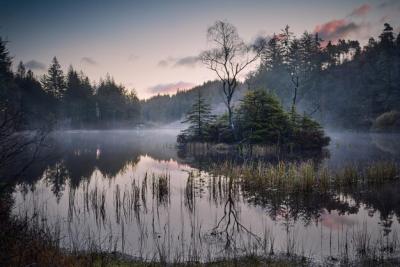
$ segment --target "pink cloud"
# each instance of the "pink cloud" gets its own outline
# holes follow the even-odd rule
[[[172,94],[177,92],[177,90],[184,90],[189,89],[195,86],[195,84],[187,82],[179,81],[180,82],[163,84],[158,84],[149,88],[148,87],[148,92],[154,94]]]
[[[338,20],[333,20],[316,26],[314,30],[315,33],[318,33],[321,38],[325,41],[337,41],[338,39],[342,39],[348,37],[350,34],[358,32],[361,28],[362,26],[354,22],[348,21],[345,19],[336,19]]]
[[[350,14],[350,16],[363,16],[369,13],[371,9],[371,6],[367,4],[364,4],[354,9]]]

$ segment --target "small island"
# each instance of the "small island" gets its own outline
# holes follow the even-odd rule
[[[300,115],[296,110],[297,100],[301,77],[308,74],[306,69],[309,62],[305,59],[303,50],[299,48],[300,39],[293,39],[288,26],[284,30],[280,37],[283,44],[279,56],[282,60],[282,66],[291,82],[292,100],[289,111],[285,111],[278,98],[266,90],[247,88],[246,92],[235,108],[233,101],[239,83],[238,76],[260,57],[268,59],[271,47],[276,40],[272,39],[268,42],[264,39],[260,39],[251,45],[246,45],[240,37],[235,26],[225,21],[217,21],[207,30],[207,39],[211,41],[211,48],[200,55],[202,62],[217,75],[222,84],[222,91],[227,112],[219,116],[212,114],[209,103],[202,97],[199,90],[197,98],[183,122],[191,125],[177,137],[177,142],[182,145],[195,142],[219,143],[249,145],[257,144],[264,145],[275,145],[281,148],[301,150],[320,149],[329,144],[330,137],[326,137],[320,124],[306,114]],[[319,41],[317,36],[313,44],[317,45]]]
[[[183,122],[190,125],[187,129],[183,130],[177,138],[177,142],[182,146],[192,143],[207,143],[216,144],[220,143],[242,145],[275,145],[281,148],[293,150],[318,150],[328,145],[330,140],[325,134],[323,129],[320,124],[308,116],[298,114],[294,108],[289,112],[285,111],[279,102],[276,97],[262,90],[256,90],[254,91],[248,91],[233,114],[232,124],[230,126],[227,114],[216,116],[212,114],[210,106],[200,94]]]

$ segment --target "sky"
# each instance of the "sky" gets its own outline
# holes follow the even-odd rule
[[[24,0],[0,0],[0,36],[8,41],[8,47],[16,65],[21,60],[38,75],[44,74],[53,57],[57,56],[64,70],[70,65],[88,75],[93,82],[98,82],[100,78],[110,74],[116,82],[125,86],[128,90],[135,89],[141,99],[160,93],[173,93],[179,89],[187,89],[206,81],[216,79],[216,75],[197,60],[197,56],[208,47],[206,35],[207,28],[217,20],[226,20],[236,26],[241,37],[247,42],[254,40],[260,35],[267,36],[277,33],[288,24],[297,36],[305,31],[314,32],[318,31],[323,39],[357,39],[364,43],[372,36],[377,37],[383,28],[383,23],[388,22],[394,27],[396,32],[400,32],[400,0],[298,0],[294,1],[284,0],[205,0],[201,1],[189,0],[149,0],[143,1],[129,0]]]

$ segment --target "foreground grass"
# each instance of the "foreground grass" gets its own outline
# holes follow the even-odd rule
[[[230,260],[227,259],[208,263],[190,262],[174,263],[166,263],[154,261],[139,261],[131,259],[128,256],[117,253],[109,252],[102,252],[94,246],[91,250],[86,252],[66,250],[60,247],[60,241],[62,238],[56,228],[47,227],[46,222],[39,220],[37,216],[29,219],[25,218],[19,218],[10,214],[10,210],[12,206],[11,194],[2,194],[0,198],[0,266],[4,267],[43,266],[75,267],[80,266],[107,267],[119,266],[122,267],[147,267],[176,266],[184,267],[188,266],[199,267],[258,266],[272,266],[276,267],[293,266],[307,266],[306,259],[290,258],[271,258],[265,259],[258,257],[249,256]]]
[[[133,267],[152,266],[191,266],[198,267],[213,266],[217,267],[230,266],[317,266],[335,265],[335,263],[326,263],[316,264],[305,258],[293,256],[287,257],[268,256],[264,257],[246,256],[234,259],[225,259],[208,263],[188,262],[168,263],[149,261],[137,261],[117,253],[107,252],[102,252],[94,245],[88,252],[64,250],[60,246],[60,233],[55,229],[47,226],[45,222],[40,221],[36,215],[29,219],[19,218],[10,215],[12,204],[11,193],[0,196],[0,266],[92,266],[96,267],[111,266]],[[400,167],[392,162],[375,162],[364,168],[354,165],[350,165],[338,171],[333,171],[323,167],[316,166],[312,161],[300,162],[280,162],[276,164],[263,163],[237,164],[227,161],[227,162],[213,166],[213,174],[229,177],[257,190],[268,188],[289,192],[307,193],[314,190],[323,191],[343,187],[374,186],[399,179]],[[399,261],[385,259],[369,255],[371,250],[365,242],[360,242],[366,240],[365,235],[360,235],[358,250],[363,259],[359,262],[346,264],[346,260],[338,259],[339,265],[364,266],[399,266]],[[154,190],[160,202],[169,190],[169,177],[155,178]]]
[[[152,262],[154,263],[138,262],[118,260],[111,261],[107,266],[114,267],[159,267],[166,266],[189,267],[222,267],[245,266],[262,266],[281,267],[304,266],[308,266],[307,261],[300,259],[264,259],[256,257],[249,257],[251,256],[238,259],[228,260],[223,260],[215,262],[205,263],[197,263],[193,262],[181,263],[175,263],[167,264]],[[99,262],[94,266],[102,266]]]

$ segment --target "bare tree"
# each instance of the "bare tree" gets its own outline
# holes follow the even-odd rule
[[[243,40],[239,37],[237,30],[235,26],[225,21],[216,21],[213,26],[209,27],[207,33],[208,40],[211,44],[212,48],[202,53],[200,57],[203,63],[210,69],[214,71],[222,82],[225,104],[228,110],[229,122],[231,129],[234,130],[234,126],[232,116],[233,112],[232,101],[233,96],[237,88],[238,82],[238,75],[244,71],[247,67],[258,59],[265,46],[265,40],[260,37],[254,45],[246,45]]]
[[[0,176],[4,179],[0,185],[0,193],[14,183],[16,178],[24,172],[37,158],[40,148],[42,148],[45,140],[50,130],[48,126],[32,131],[18,132],[18,129],[21,124],[22,119],[22,115],[19,111],[14,111],[2,103],[0,103]]]

